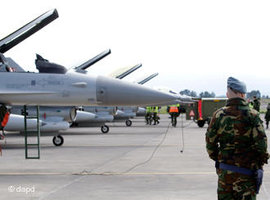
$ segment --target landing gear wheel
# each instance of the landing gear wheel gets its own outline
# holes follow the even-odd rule
[[[198,126],[202,128],[204,126],[205,122],[205,120],[198,120],[198,123],[197,121]]]
[[[103,134],[104,132],[104,134],[109,132],[109,127],[107,125],[103,125],[102,127],[101,125],[101,130]]]
[[[132,125],[132,121],[130,120],[126,120],[125,124],[126,122],[126,126],[130,127]]]
[[[58,136],[54,136],[53,139],[53,143],[55,146],[59,146],[63,145],[64,141],[64,138],[60,135],[56,135]]]

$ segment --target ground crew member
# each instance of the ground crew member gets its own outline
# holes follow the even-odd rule
[[[258,192],[260,181],[262,181],[262,168],[269,158],[269,154],[267,152],[267,139],[259,114],[256,110],[249,108],[248,103],[244,100],[246,91],[246,87],[244,83],[232,77],[229,77],[227,83],[227,94],[228,100],[226,106],[220,109],[215,112],[206,133],[206,146],[209,157],[215,161],[218,175],[218,189],[217,191],[219,200],[255,200]]]
[[[146,106],[146,115],[145,116],[146,124],[151,124],[151,112],[152,108],[148,106],[147,108]]]
[[[253,102],[249,99],[246,101],[248,102],[248,106],[251,108],[253,108]]]
[[[154,125],[159,124],[159,118],[158,114],[159,108],[158,106],[154,106],[156,107],[152,107],[154,108],[153,113],[153,115]]]
[[[1,129],[0,135],[0,139],[3,139],[4,137],[4,128],[6,125],[9,119],[9,116],[10,114],[7,108],[5,107],[7,106],[1,105],[0,108],[0,131]]]
[[[270,118],[270,103],[268,103],[267,110],[265,115],[266,127],[268,129]]]
[[[177,122],[177,118],[179,115],[179,104],[175,105],[173,105],[169,106],[168,111],[169,109],[169,113],[171,117],[171,120],[172,126],[176,127]]]
[[[259,112],[260,112],[260,101],[255,95],[253,98],[253,108]]]

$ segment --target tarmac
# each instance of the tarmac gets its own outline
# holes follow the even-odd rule
[[[126,200],[204,200],[216,199],[217,177],[215,173],[214,162],[209,159],[205,147],[205,134],[207,126],[200,128],[193,122],[178,117],[178,123],[176,128],[172,127],[168,115],[161,115],[161,123],[157,125],[146,125],[143,118],[135,118],[131,127],[126,127],[124,122],[110,123],[110,133],[102,134],[99,128],[76,128],[61,132],[65,139],[63,146],[55,147],[52,143],[52,135],[42,135],[41,140],[41,158],[37,160],[25,160],[24,137],[16,133],[7,134],[6,141],[0,141],[2,148],[2,157],[0,157],[0,199],[49,199],[58,200],[76,199],[107,200],[111,199]],[[264,180],[260,193],[257,197],[258,200],[270,200],[270,166],[264,166],[265,175]],[[265,130],[269,139],[270,131]],[[270,146],[268,138],[268,147]]]

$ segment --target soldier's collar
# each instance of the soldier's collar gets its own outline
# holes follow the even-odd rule
[[[247,103],[245,99],[238,97],[236,98],[232,98],[228,99],[226,106],[227,104],[227,106],[234,105],[247,105]]]

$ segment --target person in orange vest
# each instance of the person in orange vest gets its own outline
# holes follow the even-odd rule
[[[172,126],[176,127],[177,122],[177,118],[179,115],[179,109],[180,105],[178,104],[174,105],[172,105],[168,106],[167,110],[169,113],[171,117],[171,120]]]
[[[0,133],[0,139],[3,139],[4,137],[4,128],[6,125],[9,119],[9,116],[10,114],[7,108],[5,107],[7,106],[1,105],[0,108],[0,130],[2,130],[2,133]]]

